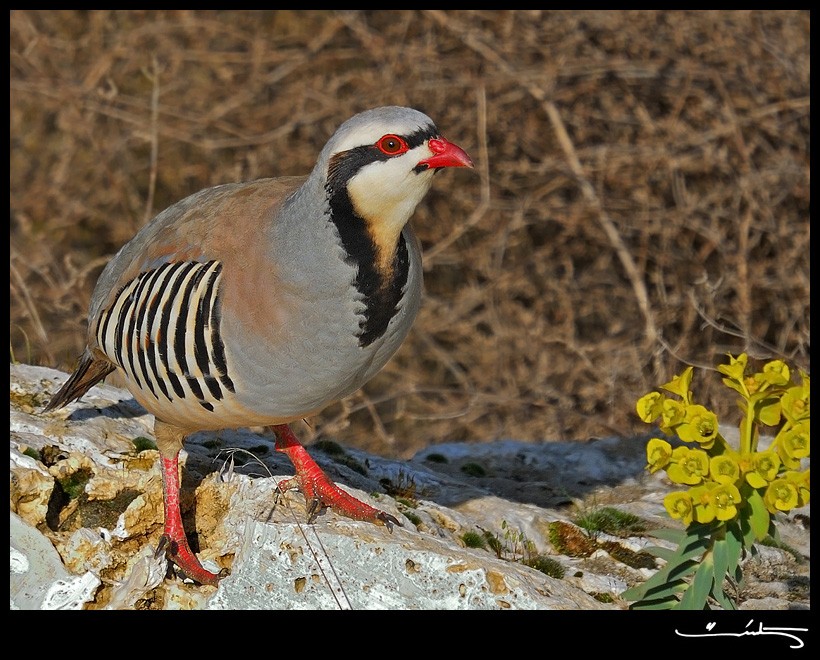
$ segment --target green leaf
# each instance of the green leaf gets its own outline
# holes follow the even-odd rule
[[[712,596],[720,605],[724,610],[735,611],[737,607],[733,600],[727,596],[722,587],[723,581],[717,582],[716,580],[712,589]]]
[[[781,414],[781,405],[779,399],[773,399],[769,398],[764,400],[761,404],[758,410],[758,419],[764,424],[768,426],[775,426],[780,422]]]
[[[712,596],[720,605],[725,610],[735,610],[736,606],[732,599],[728,597],[723,589],[723,585],[727,577],[731,577],[737,562],[739,558],[740,546],[733,534],[727,533],[726,538],[717,540],[713,546],[714,566],[714,582],[712,586]],[[735,548],[738,554],[734,557],[735,565],[730,566]]]
[[[706,525],[691,525],[689,529],[685,531],[670,529],[657,529],[646,533],[648,536],[665,540],[676,543],[678,547],[673,550],[653,546],[645,550],[669,562],[673,562],[675,557],[679,562],[701,554],[708,548],[711,529]]]
[[[736,391],[744,397],[746,393],[746,388],[740,383],[733,380],[729,378],[723,378],[722,380],[723,384],[732,389]]]
[[[739,521],[741,530],[743,537],[743,547],[746,549],[750,549],[753,547],[756,536],[748,515],[743,515]]]
[[[644,551],[667,562],[673,559],[676,555],[677,550],[656,546],[648,546],[644,548]]]
[[[716,584],[721,585],[726,575],[729,565],[729,558],[728,541],[725,539],[720,539],[715,542],[713,546],[712,553],[714,564],[714,575]]]
[[[726,573],[731,575],[739,565],[743,547],[743,538],[739,526],[736,524],[727,525],[725,541],[727,565]]]
[[[677,603],[678,599],[677,594],[682,593],[688,588],[688,582],[682,578],[677,580],[667,581],[656,585],[650,589],[646,589],[647,584],[639,585],[622,592],[621,597],[629,601],[635,601],[642,603],[665,600],[672,598]]]
[[[661,569],[645,582],[629,589],[621,595],[627,600],[641,600],[648,596],[656,598],[667,592],[674,593],[679,590],[680,585],[687,586],[683,579],[697,568],[697,562],[690,560],[682,564],[671,563]]]
[[[664,540],[680,545],[680,544],[686,536],[686,531],[677,529],[668,529],[660,528],[662,529],[657,529],[646,532],[647,536]]]
[[[764,499],[758,490],[754,490],[747,496],[746,500],[751,509],[750,524],[757,540],[761,541],[767,536],[769,531],[770,515],[765,506]]]
[[[626,590],[621,595],[625,600],[634,601],[642,600],[651,589],[656,588],[662,588],[666,582],[666,577],[668,573],[661,570],[643,583]]]
[[[690,527],[691,535],[685,535],[680,545],[673,551],[662,551],[667,564],[644,583],[625,591],[622,595],[623,599],[640,601],[665,599],[670,595],[686,589],[685,578],[696,571],[700,562],[695,559],[700,557],[708,546],[710,538],[701,536],[710,529],[703,525],[695,525]]]
[[[743,568],[739,565],[735,567],[734,573],[734,577],[735,581],[739,588],[743,586],[744,582],[744,578],[742,569]]]
[[[684,578],[694,572],[698,566],[698,562],[691,559],[689,559],[679,564],[675,565],[670,564],[661,571],[666,571],[668,568],[667,579],[670,582],[675,580]]]
[[[645,594],[644,584],[636,585],[624,591],[620,594],[621,598],[627,601],[639,601]]]
[[[666,594],[675,595],[682,593],[688,588],[689,583],[682,577],[674,580],[669,580],[662,584],[655,586],[647,591],[647,599],[658,599]],[[698,564],[694,564],[688,572],[693,573]]]
[[[688,559],[700,555],[708,548],[710,540],[709,537],[691,536],[685,539],[680,545],[676,554],[682,559]]]
[[[712,590],[712,586],[714,579],[714,561],[711,553],[707,553],[698,567],[691,584],[681,599],[679,609],[688,610],[703,610],[706,605],[708,597]]]
[[[635,603],[630,606],[630,610],[665,610],[674,609],[678,603],[678,599],[674,597],[666,597],[668,598],[648,601],[642,601]]]

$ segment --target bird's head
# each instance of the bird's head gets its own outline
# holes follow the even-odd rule
[[[445,167],[474,167],[471,158],[461,147],[445,139],[428,116],[412,108],[389,106],[374,109],[356,115],[341,125],[324,148],[317,165],[324,176],[328,199],[333,210],[350,213],[366,222],[375,243],[385,251],[391,251],[400,233],[418,204],[429,190],[434,174]]]

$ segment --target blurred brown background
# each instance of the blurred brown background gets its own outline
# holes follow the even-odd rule
[[[298,429],[302,438],[332,437],[387,456],[407,456],[426,444],[454,440],[576,440],[649,430],[634,415],[635,400],[693,363],[695,396],[731,421],[735,410],[712,368],[729,353],[747,352],[761,360],[779,357],[807,371],[810,367],[810,14],[806,11],[677,12],[525,11],[326,12],[322,11],[16,11],[10,17],[10,360],[71,369],[83,346],[87,304],[97,276],[107,259],[154,214],[192,192],[218,183],[309,171],[320,148],[339,124],[357,111],[384,104],[410,105],[424,111],[477,161],[476,171],[443,172],[413,220],[425,250],[426,300],[418,322],[399,354],[368,387]]]

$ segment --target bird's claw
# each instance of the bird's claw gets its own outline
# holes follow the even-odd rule
[[[297,440],[287,425],[280,425],[272,427],[276,436],[276,450],[285,453],[294,465],[296,472],[295,476],[279,482],[276,487],[277,495],[291,489],[299,490],[305,496],[308,523],[312,523],[317,516],[327,507],[340,514],[350,518],[385,525],[391,533],[394,524],[402,526],[398,519],[391,515],[381,511],[351,495],[333,483]]]
[[[317,517],[328,507],[345,516],[361,520],[368,520],[374,523],[386,526],[389,532],[393,532],[393,524],[403,528],[402,523],[394,516],[369,506],[351,497],[339,489],[336,489],[341,497],[333,500],[327,493],[325,500],[313,490],[312,496],[305,495],[307,520],[309,524],[314,523]],[[296,490],[304,494],[304,489],[298,484],[296,478],[277,484],[275,500],[275,506],[287,490]]]
[[[177,571],[184,576],[201,584],[210,585],[216,585],[218,581],[230,575],[230,569],[222,568],[218,573],[214,574],[204,568],[186,545],[183,549],[179,542],[170,538],[166,533],[160,537],[154,557],[158,558],[164,555],[168,561],[176,567]]]
[[[312,497],[307,504],[307,520],[309,524],[313,523],[318,515],[322,512],[325,506],[321,499],[317,497]]]
[[[400,526],[398,527],[403,527],[402,523],[395,517],[382,511],[378,511],[375,517],[383,523],[387,528],[390,533],[392,533],[394,524]]]
[[[231,574],[230,570],[227,567],[220,569],[219,573],[213,574],[213,579],[206,582],[203,582],[202,578],[191,574],[172,560],[170,561],[176,566],[176,570],[184,577],[199,583],[216,585],[218,581],[223,579]]]
[[[154,559],[158,559],[162,556],[175,555],[177,551],[175,542],[171,541],[167,535],[163,534],[160,538],[154,555]]]

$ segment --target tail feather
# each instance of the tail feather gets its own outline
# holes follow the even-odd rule
[[[86,349],[80,358],[74,372],[58,391],[54,394],[42,411],[46,412],[60,408],[81,397],[93,386],[102,380],[116,368],[114,364],[104,359],[95,358],[89,349]]]

